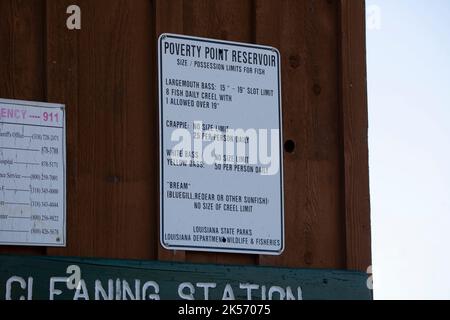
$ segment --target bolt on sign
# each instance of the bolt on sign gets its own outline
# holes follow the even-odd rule
[[[65,220],[65,115],[65,105],[0,99],[0,245],[54,246],[65,246],[66,239]]]
[[[283,176],[280,65],[280,54],[275,48],[264,46],[171,34],[162,34],[159,39],[160,185],[161,244],[167,249],[278,255],[284,250]]]

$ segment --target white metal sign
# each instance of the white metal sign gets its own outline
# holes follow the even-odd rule
[[[161,244],[168,249],[229,252],[281,255],[284,246],[283,183],[281,140],[280,54],[276,49],[270,47],[169,34],[162,34],[159,40],[160,138],[160,178]]]
[[[65,117],[64,105],[47,103],[0,99],[0,244],[9,245],[52,246],[65,246],[66,239],[65,220],[66,205],[65,200]]]

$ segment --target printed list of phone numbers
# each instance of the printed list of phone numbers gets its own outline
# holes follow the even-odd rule
[[[63,106],[55,107],[45,107],[6,103],[0,102],[0,244],[63,246],[65,242],[65,182],[64,169],[65,165],[64,134],[64,111]]]

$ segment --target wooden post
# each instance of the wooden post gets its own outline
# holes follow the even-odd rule
[[[368,151],[368,123],[367,98],[366,61],[365,12],[364,1],[340,0],[340,41],[341,53],[340,57],[341,67],[341,96],[344,169],[343,167],[344,183],[344,204],[346,227],[346,249],[347,269],[366,271],[371,264],[371,241]]]

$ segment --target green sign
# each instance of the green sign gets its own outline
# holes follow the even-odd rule
[[[351,299],[372,300],[372,293],[367,286],[368,274],[357,272],[310,269],[296,269],[250,266],[231,266],[173,263],[150,261],[44,257],[12,256],[0,256],[0,300],[150,300],[154,299],[193,300],[272,300]]]

